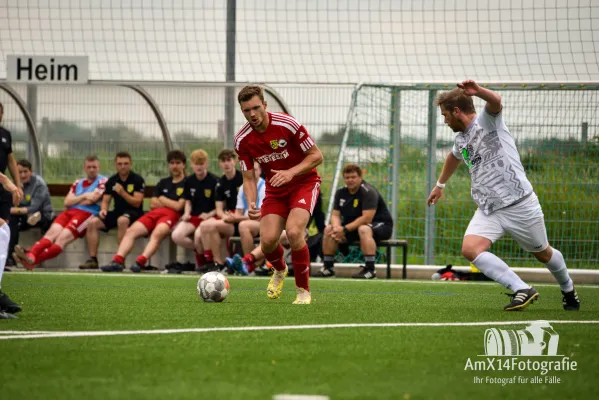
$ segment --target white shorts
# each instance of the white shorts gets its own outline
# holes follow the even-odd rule
[[[544,250],[549,246],[544,220],[544,216],[541,206],[534,191],[528,198],[517,204],[496,211],[489,215],[485,215],[480,209],[477,209],[464,235],[475,235],[484,237],[488,239],[493,243],[501,238],[507,233],[511,235],[520,245],[526,252],[539,252]]]

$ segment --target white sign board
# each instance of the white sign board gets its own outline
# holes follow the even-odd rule
[[[16,55],[7,55],[7,81],[17,83],[63,84],[84,84],[88,82],[88,56],[38,56]]]

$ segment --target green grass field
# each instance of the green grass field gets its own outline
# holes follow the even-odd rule
[[[293,278],[289,278],[282,299],[271,301],[265,296],[266,278],[230,278],[231,293],[224,303],[204,303],[198,298],[195,288],[198,276],[186,275],[107,275],[62,273],[8,273],[4,275],[3,290],[24,307],[17,320],[0,320],[0,349],[3,377],[0,381],[0,392],[5,399],[22,398],[98,399],[165,398],[271,399],[274,394],[326,395],[331,399],[472,399],[538,398],[594,398],[599,391],[595,379],[599,364],[599,287],[579,285],[578,292],[583,305],[580,312],[563,312],[558,286],[537,284],[541,299],[523,312],[509,313],[501,311],[508,299],[499,285],[486,283],[392,281],[312,280],[313,305],[294,306]],[[532,320],[548,320],[559,335],[558,353],[577,363],[576,371],[551,371],[544,375],[537,371],[466,371],[467,360],[484,361],[484,336],[486,328],[523,329]],[[20,337],[27,331],[71,333],[75,337]],[[495,377],[527,379],[527,383],[488,383]],[[529,357],[533,360],[559,360],[563,357]],[[559,383],[545,383],[546,377],[558,377]],[[396,326],[359,326],[385,323]],[[530,383],[534,377],[541,377],[541,383]],[[565,321],[585,321],[593,323],[569,323]],[[335,327],[330,324],[356,324]],[[193,331],[160,332],[184,329]]]

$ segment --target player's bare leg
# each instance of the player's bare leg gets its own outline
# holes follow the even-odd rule
[[[194,225],[189,222],[181,221],[177,225],[172,234],[172,241],[176,244],[186,249],[195,250],[194,242],[191,237],[195,232],[196,229]]]
[[[293,208],[290,213],[287,220],[285,229],[288,241],[292,250],[291,254],[294,271],[297,297],[293,304],[311,304],[311,295],[309,287],[310,263],[310,253],[305,238],[305,230],[310,218],[310,212],[301,208]]]
[[[513,272],[505,262],[495,255],[487,251],[491,245],[491,241],[484,237],[476,235],[466,235],[463,240],[462,253],[472,264],[488,277],[507,288],[513,291],[511,303],[505,306],[503,310],[510,311],[522,310],[539,297],[538,293],[521,279],[515,272]]]
[[[287,266],[284,260],[284,250],[279,241],[280,236],[285,226],[285,219],[277,214],[269,214],[262,217],[260,224],[260,235],[262,251],[264,252],[266,260],[271,263],[275,270],[267,287],[267,296],[271,299],[276,299],[280,297],[283,287],[284,280],[288,272]]]
[[[243,254],[250,253],[254,247],[254,239],[258,234],[260,230],[260,222],[255,220],[244,220],[239,223],[239,230]]]
[[[120,216],[117,220],[117,244],[120,244],[126,232],[130,225],[130,220],[128,217],[124,216]]]
[[[130,268],[132,272],[139,272],[142,270],[147,269],[146,265],[150,258],[157,252],[161,242],[170,235],[171,231],[170,225],[166,223],[159,223],[152,232],[150,236],[149,240],[142,254],[136,258],[135,265]]]
[[[101,267],[101,270],[105,272],[122,272],[124,268],[125,259],[132,249],[137,238],[148,235],[148,230],[144,224],[138,221],[137,221],[128,228],[119,246],[117,251],[110,264]]]

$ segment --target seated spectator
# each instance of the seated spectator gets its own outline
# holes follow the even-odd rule
[[[86,236],[90,258],[78,268],[82,269],[98,269],[97,255],[99,244],[99,230],[107,232],[118,226],[117,237],[117,243],[120,244],[123,237],[129,226],[137,220],[143,213],[143,202],[145,186],[145,182],[143,178],[131,170],[132,164],[131,155],[127,152],[118,152],[115,157],[115,165],[117,172],[108,179],[99,214],[91,220],[88,226]],[[112,199],[114,199],[114,210],[108,211]]]
[[[48,188],[44,180],[38,175],[33,173],[32,168],[32,164],[27,160],[19,160],[17,164],[24,195],[22,200],[17,207],[11,207],[9,225],[11,231],[9,247],[9,257],[6,264],[8,266],[15,266],[15,261],[12,256],[15,246],[19,240],[19,232],[28,230],[32,228],[39,228],[44,235],[50,226],[53,216],[51,200]]]
[[[343,252],[347,252],[348,245],[358,241],[362,250],[366,264],[359,273],[353,275],[352,278],[365,279],[376,278],[375,265],[377,242],[391,238],[393,228],[393,221],[385,202],[380,194],[374,187],[363,180],[361,168],[355,164],[347,164],[343,170],[343,177],[346,186],[336,191],[334,199],[334,208],[330,223],[325,229],[323,240],[324,267],[314,276],[327,277],[334,276],[334,258],[340,245],[344,248]]]
[[[111,263],[100,268],[105,272],[120,272],[124,270],[125,259],[132,249],[137,238],[149,235],[149,240],[142,254],[136,258],[135,264],[129,268],[136,273],[153,269],[145,266],[148,261],[157,251],[161,241],[170,235],[172,229],[180,218],[186,201],[182,198],[184,190],[186,158],[184,153],[179,150],[172,150],[167,155],[167,160],[169,164],[170,176],[159,181],[154,190],[150,205],[151,210],[141,217],[128,228]]]
[[[94,155],[88,155],[85,159],[84,164],[85,178],[77,180],[72,186],[64,201],[64,205],[67,210],[58,215],[43,238],[39,241],[27,252],[19,245],[15,245],[15,256],[26,268],[31,269],[42,262],[58,256],[67,245],[76,239],[84,236],[89,223],[100,211],[99,201],[104,193],[107,178],[99,174],[100,166],[98,158]]]
[[[213,265],[208,265],[207,271],[212,270],[220,271],[225,269],[225,263],[226,257],[223,253],[222,248],[223,240],[226,240],[232,236],[239,236],[239,223],[249,219],[248,214],[249,206],[243,193],[243,186],[241,186],[237,193],[237,202],[234,213],[225,210],[222,219],[212,219],[203,223],[201,237],[204,248],[211,250],[214,258]],[[258,188],[256,207],[259,209],[265,196],[265,183],[264,179],[260,177],[261,173],[261,169],[259,163],[255,162],[254,167],[255,174],[258,179],[257,190]]]
[[[235,168],[236,160],[236,153],[230,149],[223,149],[218,153],[219,166],[223,173],[216,184],[215,195],[215,208],[216,212],[215,219],[221,219],[235,211],[237,200],[238,189],[243,183],[242,173]],[[215,268],[212,249],[202,240],[204,236],[202,232],[204,228],[195,231],[194,238],[194,242],[196,250],[200,255],[203,250],[203,257],[198,257],[198,264],[203,263],[197,270],[200,273],[204,273]],[[219,254],[222,254],[223,249],[218,249]],[[227,244],[220,239],[220,242],[224,245]],[[211,219],[210,223],[214,223]]]
[[[194,244],[194,238],[196,234],[199,236],[204,222],[216,215],[215,204],[215,191],[218,179],[214,174],[208,172],[209,163],[208,154],[202,149],[192,152],[191,157],[192,168],[194,173],[186,179],[183,197],[185,200],[185,206],[183,215],[180,221],[175,228],[172,234],[172,238],[173,242],[187,249],[194,250],[197,266],[202,267],[205,263],[201,241],[198,245]]]

